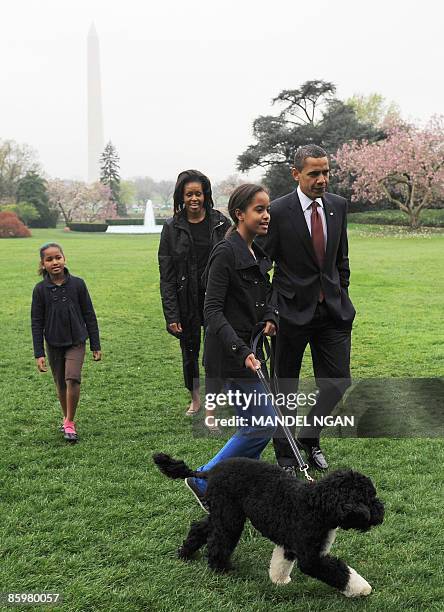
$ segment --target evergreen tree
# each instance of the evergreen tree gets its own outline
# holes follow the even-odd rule
[[[316,144],[324,147],[329,155],[333,155],[344,142],[366,139],[372,142],[385,137],[384,132],[377,127],[359,120],[353,107],[335,98],[336,87],[333,83],[320,80],[306,81],[299,89],[282,91],[272,102],[285,106],[278,115],[259,116],[253,123],[253,135],[256,142],[248,147],[238,158],[238,169],[243,172],[260,167],[265,169],[264,182],[269,189],[273,199],[295,189],[295,184],[290,172],[296,148],[304,144]],[[346,187],[339,185],[333,173],[330,183],[331,190],[347,198],[350,194]],[[334,163],[332,159],[332,168],[334,172]]]
[[[120,160],[116,149],[110,140],[106,146],[101,156],[101,171],[100,182],[104,185],[108,186],[111,192],[111,198],[116,207],[118,216],[126,216],[127,214],[125,204],[121,202],[120,195],[120,163],[119,165]]]
[[[16,199],[17,203],[26,202],[33,205],[39,214],[38,218],[29,221],[29,227],[56,227],[58,215],[58,211],[50,208],[46,182],[36,171],[28,171],[25,176],[18,181],[17,188]]]

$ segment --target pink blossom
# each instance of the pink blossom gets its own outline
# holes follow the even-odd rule
[[[352,183],[353,200],[361,199],[376,202],[387,199],[395,203],[403,211],[409,215],[412,227],[418,225],[420,212],[431,204],[433,200],[444,197],[444,116],[434,116],[424,128],[406,124],[392,119],[383,126],[388,138],[374,143],[354,141],[343,145],[338,151],[335,157],[338,164],[340,177],[344,183]]]

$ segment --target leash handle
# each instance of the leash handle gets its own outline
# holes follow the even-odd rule
[[[264,323],[262,322],[257,324],[253,330],[251,338],[251,349],[257,359],[260,361],[261,365],[265,365],[271,357],[272,350],[268,341],[267,337],[263,334],[264,330]],[[262,360],[258,354],[258,349],[260,342],[264,350],[265,356]],[[256,329],[257,333],[255,334]]]

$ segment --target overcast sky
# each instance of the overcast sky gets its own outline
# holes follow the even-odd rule
[[[123,0],[18,0],[2,3],[0,22],[0,139],[11,139],[34,146],[48,176],[87,179],[86,37],[93,20],[100,39],[105,140],[112,139],[121,157],[121,176],[149,175],[156,179],[174,178],[181,169],[197,166],[215,181],[235,172],[236,157],[252,142],[251,123],[258,115],[276,112],[269,102],[283,89],[295,88],[308,79],[319,78],[335,82],[339,98],[376,92],[399,104],[404,117],[425,121],[430,115],[444,112],[443,4],[434,0],[366,0],[311,0],[305,3],[298,0]]]

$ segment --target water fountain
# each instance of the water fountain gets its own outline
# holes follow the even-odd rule
[[[130,234],[152,234],[159,233],[163,230],[161,225],[156,225],[155,220],[153,206],[151,200],[147,200],[144,217],[144,225],[109,225],[105,233]]]

